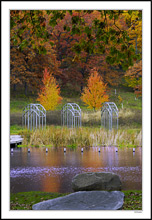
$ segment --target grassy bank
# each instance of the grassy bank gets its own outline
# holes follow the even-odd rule
[[[136,98],[134,93],[128,89],[126,88],[116,88],[116,95],[115,92],[115,88],[110,88],[108,92],[109,96],[109,101],[114,102],[115,102],[119,110],[119,127],[122,128],[141,128],[142,124],[142,101],[141,97],[137,98]],[[80,107],[82,111],[82,124],[83,126],[100,127],[101,123],[101,112],[100,110],[95,112],[92,110],[88,109],[86,105],[82,101],[80,98],[80,94],[74,93],[70,91],[62,91],[63,98],[62,103],[58,106],[56,110],[52,111],[47,111],[46,118],[47,116],[46,121],[47,125],[51,125],[60,126],[61,124],[61,110],[64,105],[69,102],[73,102],[78,104]],[[33,103],[37,103],[36,98],[37,100],[37,96],[32,94],[28,96],[23,95],[22,93],[18,91],[14,94],[11,90],[10,109],[10,125],[22,125],[22,111],[24,107],[28,104]],[[121,103],[119,97],[121,97],[121,99]],[[123,107],[122,105],[123,102]]]
[[[10,201],[10,209],[13,210],[32,210],[32,206],[37,203],[40,202],[47,200],[56,198],[58,197],[67,195],[69,193],[59,193],[43,192],[39,192],[33,191],[31,192],[12,193],[11,192]],[[142,191],[130,190],[128,191],[122,191],[125,195],[124,201],[123,210],[141,210],[142,208]]]
[[[83,127],[76,129],[70,129],[65,127],[55,126],[49,126],[45,128],[47,129],[38,129],[34,131],[26,130],[27,129],[18,131],[18,134],[22,135],[24,139],[22,143],[22,145],[27,146],[50,146],[57,147],[62,146],[60,147],[73,146],[77,147],[94,146],[111,146],[128,147],[132,147],[141,146],[142,144],[142,133],[141,129],[128,129],[124,130],[124,129],[113,130],[111,131],[100,128]]]
[[[115,102],[115,103],[120,110],[122,107],[122,102],[123,104],[123,108],[130,109],[136,109],[141,110],[142,108],[142,101],[141,97],[136,98],[135,94],[133,92],[130,88],[122,87],[117,87],[119,88],[114,87],[108,88],[107,94],[109,95],[109,101],[111,102]],[[24,94],[22,90],[17,90],[15,93],[12,89],[10,92],[10,112],[13,113],[17,113],[22,112],[22,110],[27,104],[32,103],[37,103],[37,100],[36,100],[38,96],[36,94],[29,93],[26,97]],[[61,93],[61,95],[63,99],[61,103],[62,104],[59,104],[56,110],[61,110],[64,105],[68,102],[74,102],[78,104],[81,107],[82,111],[87,111],[92,112],[92,110],[88,109],[84,102],[80,99],[81,94],[75,91],[72,92],[71,90],[62,90]],[[121,103],[120,100],[120,96],[121,98]]]

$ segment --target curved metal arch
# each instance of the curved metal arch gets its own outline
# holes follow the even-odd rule
[[[110,107],[112,108],[112,113],[114,111],[118,118],[119,114],[119,112],[117,107],[115,103],[113,102],[111,102],[110,105],[112,104],[114,106]]]
[[[119,113],[118,115],[118,110],[117,112],[114,108],[113,110],[117,116],[118,117]]]
[[[33,109],[29,111],[27,109],[25,112],[23,115],[23,116],[28,113],[30,114],[28,115],[31,115],[33,111],[37,116],[40,116],[37,111],[36,111]]]
[[[115,103],[113,102],[105,102],[105,104],[107,104],[110,108],[116,112],[117,111],[118,113],[118,109]],[[112,107],[112,105],[113,105],[113,106]]]
[[[40,104],[35,103],[37,104],[30,103],[32,104],[29,104],[25,107],[24,107],[22,115],[22,126],[24,123],[25,127],[27,123],[28,130],[30,126],[30,130],[31,129],[37,128],[38,124],[40,129],[41,126],[43,130],[43,124],[44,122],[46,128],[46,111],[44,107]]]
[[[64,127],[66,125],[68,127],[80,127],[81,125],[81,110],[78,104],[74,103],[68,103],[64,105],[61,111],[61,123]],[[69,114],[70,112],[71,114],[71,115]]]
[[[79,110],[80,112],[81,110],[81,109],[78,104],[74,103],[70,103],[73,105],[71,106],[76,106]]]
[[[103,105],[102,109],[101,107],[101,124],[102,126],[102,121],[104,121],[104,127],[107,124],[109,124],[109,130],[113,129],[111,128],[115,126],[114,123],[115,122],[114,119],[116,119],[117,127],[118,130],[118,116],[119,114],[118,109],[115,103],[113,102],[106,102]],[[108,114],[103,114],[107,111],[110,114],[106,115]]]
[[[107,105],[110,110],[112,110],[110,103],[111,102],[105,102],[104,105],[105,106]],[[108,107],[106,107],[106,108],[107,108]]]
[[[32,104],[28,104],[25,108],[24,106],[23,112],[26,108],[30,107],[30,108],[34,106],[34,107],[38,109],[38,111],[41,110],[37,107],[40,106],[44,111],[45,113],[46,111],[46,109],[40,104],[36,104],[30,103]]]
[[[81,115],[81,112],[79,110],[75,109],[74,110],[74,114],[77,113],[75,114]]]
[[[41,117],[45,117],[44,111],[43,113],[40,109],[39,113],[36,111],[34,110],[36,109],[30,109],[30,111],[27,110],[24,114],[23,116],[29,112],[29,116],[30,115],[34,112],[37,116]],[[40,113],[42,113],[42,115],[38,114]]]
[[[108,111],[108,112],[111,116],[111,112],[106,106],[105,108],[101,110],[101,115],[106,111],[104,110]]]
[[[74,113],[71,109],[67,109],[67,111],[71,112],[71,113],[74,118]]]
[[[69,109],[69,106],[74,112],[74,109],[72,105],[70,104],[72,103],[68,103],[63,107],[62,111],[67,111],[65,110]]]
[[[47,110],[44,108],[45,107],[38,103],[32,105],[39,106],[45,111]]]

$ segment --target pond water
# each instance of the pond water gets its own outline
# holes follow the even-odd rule
[[[118,149],[117,153],[115,147],[101,147],[98,153],[98,147],[90,147],[84,148],[83,153],[81,152],[81,148],[77,148],[76,150],[68,149],[65,154],[62,147],[54,148],[48,148],[47,154],[45,148],[40,148],[32,147],[29,154],[27,148],[14,148],[14,152],[10,154],[10,191],[15,193],[18,192],[36,191],[55,192],[59,192],[63,193],[68,192],[73,192],[71,185],[72,178],[77,174],[85,172],[112,172],[119,175],[122,183],[122,190],[142,190],[142,147],[137,147],[134,153],[131,148]]]

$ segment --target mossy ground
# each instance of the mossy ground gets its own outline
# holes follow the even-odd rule
[[[32,210],[32,206],[37,203],[47,200],[52,199],[63,196],[64,196],[70,193],[58,193],[44,192],[36,191],[32,191],[30,192],[25,192],[15,193],[11,193],[10,200],[10,210]],[[122,191],[125,195],[123,209],[121,210],[142,210],[142,191],[130,190],[128,191]]]

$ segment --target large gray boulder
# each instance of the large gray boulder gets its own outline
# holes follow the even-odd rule
[[[53,199],[41,202],[34,205],[32,207],[33,210],[115,210],[122,209],[124,198],[124,193],[123,193],[119,191],[110,191],[112,192],[104,191],[82,191],[78,192],[72,193],[66,196]]]
[[[101,190],[105,190],[110,191],[119,190],[117,191],[121,190],[121,184],[122,186],[119,176],[113,173],[107,172],[86,172],[88,173],[84,173],[76,175],[72,180],[72,189],[75,191],[84,191]]]

